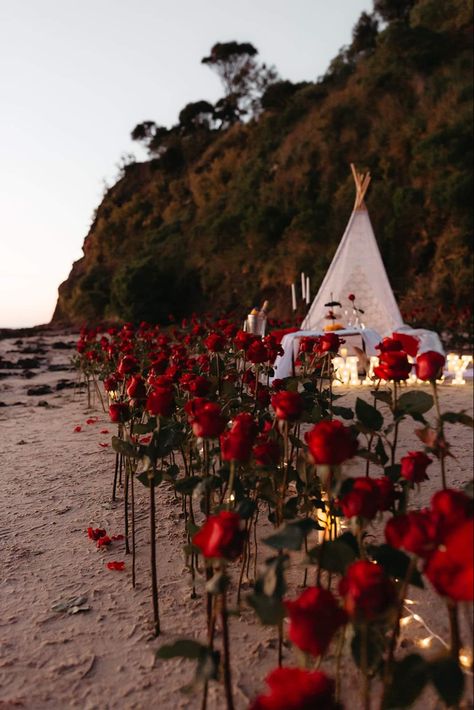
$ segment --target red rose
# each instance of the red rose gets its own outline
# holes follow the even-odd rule
[[[410,373],[412,366],[408,361],[407,354],[403,351],[382,351],[379,360],[379,365],[374,368],[374,373],[376,377],[386,380],[392,380],[397,382],[402,381],[407,379]]]
[[[381,478],[373,479],[374,483],[378,489],[379,503],[379,511],[386,511],[390,509],[393,504],[395,500],[395,491],[392,481],[387,477],[385,476]]]
[[[400,342],[404,351],[412,357],[416,357],[418,350],[420,342],[418,337],[410,335],[403,333],[393,333],[393,339]]]
[[[358,442],[354,437],[350,428],[345,426],[337,420],[319,422],[305,435],[305,439],[312,457],[316,464],[337,465],[354,456],[358,447]]]
[[[119,389],[119,381],[116,375],[112,374],[110,375],[104,379],[104,389],[108,392],[115,391]]]
[[[254,335],[247,332],[240,330],[242,331],[238,331],[234,339],[234,343],[237,349],[238,350],[242,350],[246,351],[247,349],[255,339]]]
[[[266,346],[260,339],[255,339],[250,345],[247,350],[246,355],[249,361],[254,364],[258,364],[263,363],[269,360],[269,352]]]
[[[271,386],[271,388],[276,391],[280,391],[285,388],[285,381],[282,379],[276,378],[272,381]]]
[[[166,387],[156,387],[149,393],[146,404],[146,408],[149,413],[154,416],[158,415],[161,416],[168,417],[172,414],[175,404],[173,389]]]
[[[395,602],[397,597],[395,585],[392,580],[385,575],[382,567],[365,560],[360,560],[351,564],[348,568],[345,577],[340,581],[339,592],[344,598],[346,610],[351,617],[359,617],[367,621],[372,620],[385,613]]]
[[[305,336],[307,337],[302,337],[299,341],[299,353],[312,353],[314,350],[317,343],[317,337]]]
[[[251,704],[249,710],[337,710],[339,706],[335,700],[335,682],[320,671],[308,671],[297,668],[282,667],[274,670],[265,678],[266,682],[269,687],[269,694],[258,696]]]
[[[341,344],[345,341],[338,336],[338,335],[332,332],[329,332],[322,336],[317,339],[317,352],[321,354],[328,352],[337,353]]]
[[[241,432],[248,436],[253,441],[258,432],[258,427],[251,413],[243,412],[236,415],[232,423],[231,431],[236,432]]]
[[[204,343],[207,348],[212,352],[216,353],[224,350],[225,344],[225,337],[217,333],[211,333],[208,337],[204,339]]]
[[[438,520],[438,530],[441,540],[447,534],[449,534],[455,526],[456,527],[473,516],[473,502],[467,495],[460,491],[452,489],[446,489],[436,492],[431,501],[431,507]]]
[[[211,382],[205,377],[200,375],[195,377],[189,382],[189,386],[188,388],[191,394],[195,396],[205,396],[209,391],[211,387]]]
[[[224,558],[230,560],[234,560],[241,555],[245,538],[245,534],[241,527],[241,518],[237,513],[229,511],[221,511],[217,515],[209,516],[204,524],[198,532],[192,537],[192,543],[200,549],[204,557],[209,558]]]
[[[127,395],[131,398],[137,399],[138,400],[145,399],[147,395],[146,386],[144,381],[141,375],[134,375],[130,380],[127,387]]]
[[[136,358],[129,355],[125,355],[120,361],[117,370],[119,374],[123,376],[135,373],[139,370],[138,362]]]
[[[98,529],[93,529],[92,527],[88,527],[87,531],[88,535],[89,538],[95,541],[96,541],[101,538],[106,536],[106,530],[97,528]]]
[[[390,352],[403,351],[403,346],[401,341],[396,337],[392,338],[386,337],[375,347],[382,353]]]
[[[299,418],[303,410],[303,399],[299,393],[290,391],[280,391],[272,396],[271,401],[272,406],[278,419],[283,420],[294,421]]]
[[[128,421],[130,418],[130,410],[128,404],[121,402],[123,403],[112,403],[109,407],[109,416],[111,421],[115,423],[122,423]]]
[[[474,522],[472,519],[464,522],[445,537],[444,543],[428,560],[425,570],[426,575],[436,589],[438,593],[455,601],[471,601],[474,597],[474,574],[473,570],[474,548]]]
[[[152,360],[150,370],[153,374],[158,375],[162,375],[166,370],[169,365],[169,359],[166,354],[162,353]]]
[[[350,300],[352,302],[356,301],[355,300],[355,295],[351,293],[348,296],[348,300]]]
[[[434,351],[429,351],[421,354],[417,357],[416,362],[415,369],[417,377],[421,380],[428,381],[434,381],[440,377],[445,364],[445,356],[438,352]]]
[[[261,466],[275,466],[280,461],[280,447],[276,441],[268,439],[264,436],[258,438],[256,445],[253,447],[253,455],[257,464]]]
[[[232,431],[232,430],[223,433],[220,438],[220,442],[222,458],[224,460],[229,461],[233,460],[241,462],[247,461],[250,457],[252,446],[252,438],[245,432],[241,430]]]
[[[437,531],[436,518],[427,510],[409,512],[407,515],[399,515],[390,519],[385,526],[385,536],[387,543],[393,547],[403,549],[425,559],[437,546]]]
[[[355,478],[351,491],[341,498],[340,505],[343,513],[346,518],[357,517],[362,517],[368,520],[372,520],[376,515],[379,509],[379,495],[378,488],[374,480],[368,477]]]
[[[405,479],[413,483],[419,483],[429,479],[426,473],[427,466],[432,463],[432,459],[428,457],[425,453],[417,451],[410,451],[406,456],[401,458],[401,476]]]
[[[329,591],[322,588],[315,587],[307,589],[294,601],[284,601],[290,620],[288,635],[290,640],[301,650],[314,656],[318,656],[324,654],[328,647],[332,638],[341,625],[345,624],[347,619],[346,613],[339,606],[333,594]]]
[[[221,413],[221,408],[217,403],[207,402],[198,408],[192,421],[192,427],[194,435],[198,437],[209,438],[216,438],[222,433],[225,427],[225,421]]]

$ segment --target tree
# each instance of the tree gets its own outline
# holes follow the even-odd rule
[[[275,69],[259,63],[256,58],[258,51],[252,44],[233,41],[226,43],[216,43],[212,48],[209,56],[202,59],[202,63],[207,65],[216,71],[224,86],[225,96],[218,102],[217,111],[217,116],[225,126],[244,117],[251,117],[257,115],[260,109],[260,98],[267,87],[277,79],[277,73]]]
[[[356,54],[373,50],[375,48],[378,34],[378,22],[375,16],[364,12],[363,12],[353,30],[352,37],[351,51]]]
[[[410,12],[416,3],[416,0],[374,0],[374,10],[384,21],[389,22],[400,20],[404,21],[408,20]]]
[[[154,121],[145,121],[135,126],[131,133],[131,139],[138,142],[142,143],[149,153],[160,156],[168,148],[166,139],[170,136],[171,131],[163,126],[158,126]]]
[[[183,108],[179,114],[179,125],[186,131],[192,130],[198,128],[204,128],[208,129],[211,127],[214,115],[214,106],[205,100],[200,100],[200,101],[189,103]]]

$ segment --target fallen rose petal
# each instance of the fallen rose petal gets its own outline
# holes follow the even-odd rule
[[[82,427],[78,425],[74,428],[74,432],[78,433],[82,431]]]
[[[98,418],[94,418],[96,417],[92,418],[88,418],[86,421],[87,426],[88,425],[95,424],[98,420]]]
[[[106,535],[102,537],[100,537],[97,541],[97,547],[99,548],[110,545],[112,541],[110,537]]]
[[[107,567],[109,570],[122,571],[124,570],[125,564],[123,561],[112,561],[107,563]]]
[[[109,445],[108,443],[99,442],[99,446],[103,448],[107,448]]]
[[[106,531],[107,530],[98,528],[94,529],[92,527],[88,527],[87,532],[89,538],[95,541],[106,536]]]
[[[107,429],[103,429],[99,431],[101,432],[99,433],[104,434],[109,434],[109,430]]]
[[[140,440],[140,444],[144,444],[145,445],[149,443],[150,443],[152,437],[150,435],[148,436],[142,437]]]
[[[122,534],[117,534],[119,535],[114,535],[110,538],[114,541],[124,540],[125,538],[126,537]]]

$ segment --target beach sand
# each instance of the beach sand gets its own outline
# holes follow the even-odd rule
[[[198,690],[184,695],[179,689],[192,681],[193,665],[186,660],[155,661],[155,649],[181,636],[205,640],[202,581],[197,599],[190,599],[190,579],[184,565],[182,548],[185,543],[181,509],[167,484],[158,489],[157,537],[160,608],[163,632],[157,640],[151,636],[151,605],[149,589],[147,508],[146,489],[137,484],[138,585],[132,589],[129,557],[125,555],[123,541],[115,541],[108,550],[99,550],[86,534],[87,526],[105,528],[112,536],[123,532],[122,489],[116,503],[110,503],[115,452],[99,444],[109,442],[114,429],[101,409],[88,410],[85,392],[74,389],[75,373],[69,367],[73,336],[43,335],[0,341],[0,355],[14,364],[21,358],[40,358],[39,367],[0,368],[0,513],[0,708],[80,708],[85,710],[119,708],[199,709],[201,700]],[[276,664],[276,630],[259,626],[252,611],[245,607],[240,617],[230,619],[236,709],[246,708],[250,700],[264,688],[263,678]],[[472,431],[464,426],[448,426],[448,436],[455,458],[448,461],[448,485],[462,489],[472,478]],[[431,589],[409,591],[414,607],[432,631],[445,640],[449,639],[445,606]],[[462,387],[440,386],[442,410],[472,410],[472,384]],[[430,478],[412,498],[413,506],[425,506],[440,485],[438,462],[429,467]],[[343,674],[343,697],[349,698],[351,708],[358,708],[360,681],[349,665]],[[414,641],[431,635],[417,620],[403,629],[403,647],[417,651]],[[420,447],[411,420],[402,426],[399,454]],[[221,686],[213,683],[209,694],[209,710],[225,708]],[[347,390],[340,403],[350,407],[358,396],[370,397],[367,387]],[[462,610],[464,645],[470,646],[469,609]],[[418,708],[440,707],[428,691],[417,703]],[[125,560],[125,572],[108,571],[107,561]],[[27,395],[27,389],[41,385],[50,386],[50,394]],[[80,610],[73,614],[60,608],[75,599]],[[285,648],[285,664],[297,663],[291,648]],[[261,544],[259,550],[262,561],[271,552]],[[301,569],[290,576],[295,582],[300,578]],[[87,425],[86,419],[97,416],[99,420]],[[438,651],[441,645],[435,640],[431,650]],[[293,587],[288,596],[296,596],[299,590]],[[362,463],[353,472],[362,472]]]

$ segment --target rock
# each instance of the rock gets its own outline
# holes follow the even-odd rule
[[[59,391],[64,389],[73,388],[74,388],[75,384],[75,382],[70,380],[60,379],[56,385],[56,390]]]
[[[74,343],[61,341],[57,341],[52,344],[52,348],[57,350],[64,349],[73,349],[74,347]]]
[[[17,365],[23,369],[39,369],[42,365],[42,360],[38,358],[21,358],[17,361]]]
[[[50,406],[48,402],[44,400],[40,400],[37,404],[38,407],[48,407]]]
[[[30,396],[39,396],[43,395],[52,394],[53,393],[53,389],[48,385],[38,385],[27,390],[27,395]]]
[[[33,378],[38,375],[37,374],[30,370],[24,370],[22,374],[23,377],[27,379],[29,379]]]
[[[54,372],[69,371],[73,371],[75,368],[71,366],[63,364],[52,364],[47,367],[48,371]]]

